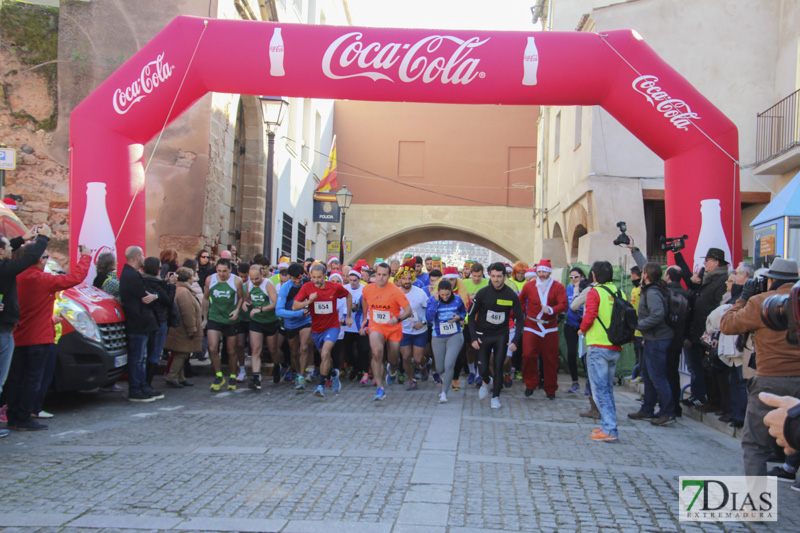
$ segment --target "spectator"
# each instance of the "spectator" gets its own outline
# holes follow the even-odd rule
[[[682,410],[680,400],[682,396],[679,368],[680,364],[680,358],[683,351],[688,325],[688,320],[686,324],[675,327],[673,339],[667,351],[666,375],[674,405],[674,412],[676,417],[682,416]],[[667,269],[666,274],[666,280],[668,288],[672,296],[682,296],[689,300],[689,293],[681,283],[682,276],[681,269],[675,265]]]
[[[96,266],[96,275],[93,281],[93,286],[101,290],[105,290],[117,298],[119,297],[119,285],[116,273],[116,255],[110,252],[104,252],[97,255]],[[108,288],[114,291],[114,294],[108,290],[104,289],[104,284],[108,281]]]
[[[641,331],[636,329],[633,344],[635,356],[635,364],[632,378],[632,383],[643,383],[643,378],[642,374],[644,370],[643,359],[643,339]],[[641,266],[637,264],[630,269],[630,277],[633,288],[630,295],[630,301],[636,311],[638,312],[641,290]]]
[[[40,256],[37,263],[24,271],[17,277],[19,293],[19,324],[14,333],[14,352],[8,378],[7,395],[8,408],[7,413],[9,429],[22,431],[43,430],[48,427],[31,418],[42,380],[42,376],[55,341],[55,329],[53,319],[53,311],[56,293],[76,285],[85,279],[88,273],[92,251],[80,246],[80,260],[71,273],[64,275],[54,275],[43,272],[49,256],[45,253]],[[36,252],[43,247],[38,243],[26,245],[25,256],[31,248]]]
[[[198,282],[201,288],[205,286],[206,278],[215,272],[215,268],[210,259],[210,251],[203,249],[197,253],[195,260],[197,261],[197,268]]]
[[[121,300],[126,319],[126,328],[128,348],[128,358],[129,374],[128,381],[129,389],[128,400],[132,402],[151,402],[165,397],[147,385],[145,367],[147,359],[147,345],[150,334],[159,329],[155,314],[151,306],[158,298],[156,294],[147,292],[141,275],[139,271],[144,262],[144,255],[142,249],[136,246],[131,246],[126,249],[125,256],[127,262],[124,266],[120,278],[120,292]]]
[[[594,401],[600,413],[602,427],[591,434],[590,439],[597,441],[613,442],[618,440],[618,433],[613,385],[616,366],[622,350],[621,346],[613,345],[609,340],[605,329],[602,324],[610,324],[613,305],[613,299],[608,297],[609,293],[615,294],[617,290],[612,282],[613,268],[606,260],[593,263],[590,275],[597,286],[590,289],[587,295],[584,317],[578,335],[585,335],[588,348],[587,365]],[[604,292],[601,298],[601,288]]]
[[[641,332],[643,349],[642,360],[645,369],[642,373],[645,385],[644,401],[639,411],[628,415],[632,419],[650,419],[653,425],[663,426],[675,422],[674,401],[666,375],[667,371],[667,351],[675,334],[665,321],[668,311],[668,287],[662,279],[662,271],[660,265],[650,262],[644,264],[642,271],[641,297],[638,312],[638,321],[637,330]],[[660,407],[659,413],[655,414],[656,399]]]
[[[161,263],[159,259],[154,257],[149,257],[144,260],[142,278],[145,288],[149,293],[156,294],[158,299],[150,306],[156,317],[158,328],[149,335],[147,349],[148,354],[145,369],[147,386],[152,389],[152,380],[158,371],[159,361],[162,355],[167,334],[169,316],[172,311],[175,292],[175,273],[169,273],[166,281],[160,277]]]
[[[178,255],[177,250],[170,248],[162,250],[159,258],[160,260],[160,266],[159,277],[162,279],[166,279],[168,273],[175,273],[179,267],[178,260]]]
[[[776,259],[765,275],[770,284],[767,292],[755,295],[756,283],[754,279],[746,282],[739,298],[722,317],[719,330],[728,336],[754,331],[754,337],[757,371],[750,384],[742,440],[744,467],[746,476],[767,476],[766,464],[773,441],[762,421],[770,408],[759,397],[759,393],[766,392],[778,395],[800,395],[800,359],[797,355],[797,347],[789,345],[785,332],[772,330],[765,326],[761,318],[761,308],[764,301],[774,294],[788,295],[792,288],[792,284],[798,280],[798,266],[795,260]]]
[[[192,271],[192,276],[190,280],[190,283],[192,290],[199,301],[202,302],[203,294],[203,290],[199,282],[199,278],[197,270],[198,268],[198,263],[194,260],[190,259],[186,259],[181,266],[188,268]]]
[[[694,290],[695,294],[692,318],[689,331],[689,339],[691,343],[691,348],[687,353],[686,363],[691,373],[691,397],[681,402],[685,405],[690,406],[701,406],[708,401],[707,392],[707,384],[712,380],[711,376],[707,377],[703,365],[703,361],[706,354],[706,347],[700,340],[706,328],[706,320],[709,314],[720,305],[723,295],[726,291],[725,285],[728,278],[728,263],[723,250],[716,248],[709,248],[704,263],[704,270],[698,275],[691,275],[691,271],[680,253],[675,253],[676,264],[681,267],[685,279],[689,288]],[[720,398],[712,398],[717,403]]]
[[[0,396],[9,372],[14,346],[13,330],[20,316],[17,293],[16,276],[36,263],[46,249],[51,231],[49,227],[45,225],[40,227],[34,227],[22,237],[15,237],[10,241],[0,234],[0,293],[3,297],[0,301]],[[32,247],[25,250],[23,257],[16,259],[10,259],[12,250],[19,248],[25,241],[37,237]],[[10,432],[6,429],[0,429],[0,437],[5,437]]]
[[[577,361],[578,357],[578,332],[583,315],[583,309],[582,307],[575,311],[568,307],[563,332],[567,348],[568,367],[573,384],[567,392],[574,393],[579,390]],[[566,287],[567,301],[568,305],[580,294],[582,285],[587,285],[586,277],[583,271],[580,267],[574,266],[569,273],[570,284]],[[586,372],[586,363],[584,358],[581,358],[583,365],[584,372]],[[587,392],[588,390],[588,378],[587,380]]]
[[[172,352],[172,359],[170,369],[166,376],[166,384],[173,388],[181,388],[194,385],[187,381],[184,372],[184,366],[190,353],[199,351],[203,349],[202,307],[194,293],[192,285],[194,274],[193,270],[187,267],[182,267],[177,270],[175,290],[175,299],[180,315],[180,326],[168,329],[165,347]]]

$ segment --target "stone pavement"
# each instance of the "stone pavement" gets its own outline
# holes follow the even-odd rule
[[[616,388],[621,440],[616,443],[592,442],[588,437],[596,422],[576,416],[589,404],[584,395],[563,393],[570,383],[563,382],[556,401],[547,401],[539,390],[532,401],[524,398],[520,382],[502,393],[503,409],[493,412],[470,385],[449,394],[450,403],[437,404],[437,387],[429,380],[412,393],[397,385],[390,388],[385,402],[372,402],[374,388],[345,381],[342,392],[319,399],[309,392],[296,394],[288,384],[272,385],[270,377],[260,394],[241,387],[235,392],[209,393],[210,377],[198,377],[194,389],[165,390],[167,399],[149,404],[127,403],[119,393],[52,396],[46,408],[57,414],[46,432],[14,433],[0,441],[0,526],[5,531],[247,531],[379,533],[457,533],[539,531],[688,531],[800,531],[800,494],[779,482],[779,522],[763,524],[678,522],[678,475],[742,475],[740,442],[687,418],[667,428],[628,420],[624,415],[638,408],[633,393],[623,387]]]

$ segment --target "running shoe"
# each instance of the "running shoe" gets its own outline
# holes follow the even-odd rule
[[[452,390],[455,391],[460,391],[460,385],[458,380],[454,379],[452,382]]]
[[[597,432],[593,432],[590,436],[590,439],[594,441],[605,442],[616,442],[619,438],[615,436],[611,436],[606,434],[601,431]]]
[[[445,392],[441,392],[439,396],[439,403],[447,403],[447,397]]]
[[[501,404],[499,398],[500,397],[493,397],[491,400],[491,406],[490,404],[491,409],[499,409],[501,408]]]
[[[374,400],[379,401],[383,401],[385,398],[385,391],[383,387],[378,387],[375,395],[373,399]]]
[[[294,382],[294,386],[295,390],[304,390],[306,386],[306,379],[301,375],[297,375]]]
[[[340,372],[338,369],[334,369],[332,373],[331,382],[331,387],[334,392],[339,392],[341,389]]]
[[[403,385],[406,377],[404,372],[398,372],[397,375],[397,380],[398,384]]]
[[[228,382],[227,386],[227,390],[230,391],[234,391],[238,388],[236,384],[238,380],[236,375],[231,375]]]
[[[291,382],[295,381],[295,376],[291,369],[292,368],[287,368],[284,373],[283,376],[283,380],[287,382]]]
[[[790,482],[794,482],[796,478],[796,472],[792,473],[788,472],[781,466],[776,466],[769,470],[766,476],[772,476],[777,477],[779,481]]]
[[[474,384],[478,387],[482,386],[483,382],[484,383],[481,376],[479,375],[475,377]]]
[[[236,382],[239,383],[243,383],[246,379],[246,370],[243,366],[243,368],[241,368],[239,373],[237,377],[236,378]]]
[[[396,371],[393,375],[390,371],[390,366],[391,365],[387,364],[387,368],[386,381],[387,385],[390,386],[395,383],[396,380],[397,382],[397,373]]]
[[[423,381],[427,381],[429,376],[429,371],[427,366],[423,366],[420,373],[421,375],[421,380]]]
[[[32,413],[31,416],[32,418],[41,419],[49,419],[54,417],[54,415],[53,414],[43,410],[37,413]]]
[[[485,383],[480,386],[478,394],[479,399],[482,400],[486,399],[488,396],[488,391],[489,389],[488,384],[485,384]]]
[[[364,385],[369,385],[370,380],[369,378],[369,374],[365,372],[362,377],[360,381],[361,384]]]
[[[411,391],[417,390],[417,381],[416,379],[412,379],[409,383],[406,388],[406,390]]]
[[[434,383],[441,384],[442,382],[440,375],[439,376],[438,372],[433,372],[432,374],[432,378],[434,382]]]
[[[476,379],[475,373],[471,372],[468,374],[467,384],[471,385],[475,383],[475,379]]]
[[[567,392],[570,393],[574,393],[578,391],[579,391],[580,387],[578,382],[573,382],[572,386],[568,390]]]
[[[518,381],[522,381],[522,376],[521,371],[517,370],[514,375],[514,379],[515,379]]]
[[[277,364],[275,364],[272,371],[273,383],[276,384],[280,383],[282,375],[281,367]]]
[[[317,386],[315,390],[315,395],[319,397],[323,397],[323,399],[325,395],[324,392],[324,386],[321,384]]]
[[[422,377],[421,371],[418,367],[415,371],[414,379],[420,380]]]
[[[509,373],[505,373],[504,376],[504,387],[507,388],[511,388],[513,383],[511,374]]]
[[[248,385],[250,389],[258,391],[258,390],[262,390],[262,386],[260,376],[258,375],[252,375],[251,378],[249,385]]]
[[[211,391],[215,392],[219,392],[221,389],[225,384],[225,380],[223,376],[216,376],[210,387]]]

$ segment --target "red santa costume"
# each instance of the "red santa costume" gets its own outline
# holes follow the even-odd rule
[[[567,297],[565,287],[550,276],[545,280],[538,278],[526,284],[519,295],[520,303],[525,314],[523,340],[522,374],[526,389],[533,390],[537,388],[540,382],[538,359],[542,356],[544,387],[547,396],[554,395],[557,389],[557,372],[559,364],[559,341],[557,315],[567,311]],[[537,272],[552,272],[550,260],[542,259],[536,268]]]

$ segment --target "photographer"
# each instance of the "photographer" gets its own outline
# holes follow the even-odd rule
[[[745,474],[749,476],[767,476],[766,462],[774,441],[762,421],[770,408],[757,397],[762,391],[780,395],[800,396],[800,359],[797,347],[788,343],[785,332],[772,330],[765,326],[761,317],[762,304],[769,297],[776,294],[788,295],[794,282],[798,281],[798,266],[795,260],[776,259],[765,275],[769,283],[769,291],[755,295],[758,284],[756,280],[748,280],[745,284],[740,297],[721,319],[720,331],[728,336],[754,331],[757,371],[750,384],[742,441]]]

